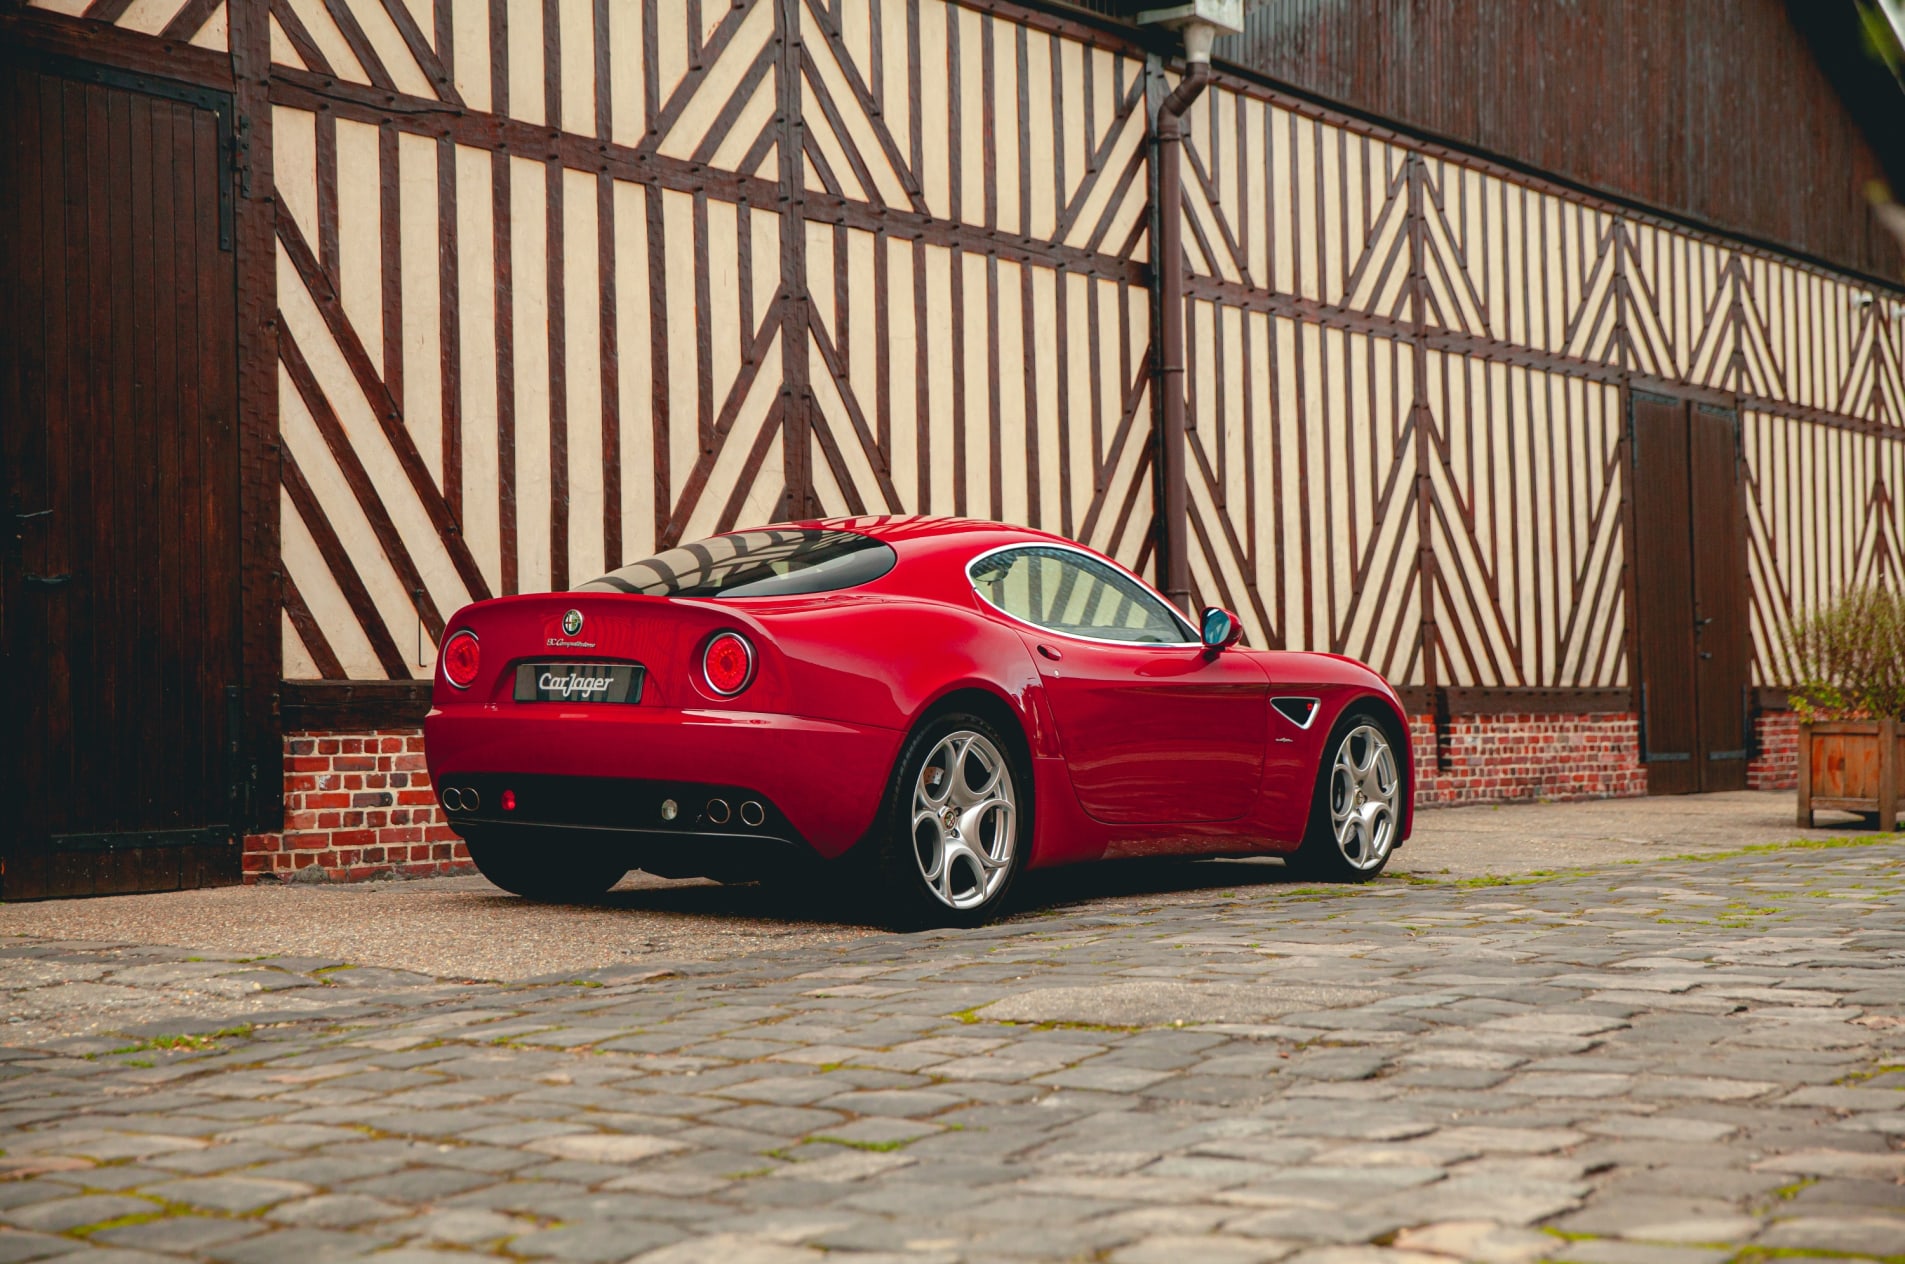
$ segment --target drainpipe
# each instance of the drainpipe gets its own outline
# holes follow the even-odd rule
[[[1244,0],[1188,0],[1173,7],[1136,14],[1136,23],[1180,32],[1186,67],[1178,85],[1158,107],[1152,127],[1157,159],[1154,258],[1155,291],[1158,307],[1156,390],[1162,407],[1162,432],[1157,461],[1162,499],[1160,520],[1165,596],[1186,614],[1192,614],[1188,557],[1187,424],[1185,412],[1184,260],[1181,242],[1181,178],[1182,118],[1210,81],[1210,53],[1217,33],[1242,34]]]
[[[1184,263],[1181,241],[1181,183],[1182,117],[1200,95],[1210,78],[1209,55],[1216,28],[1204,21],[1191,21],[1182,26],[1186,68],[1177,86],[1159,106],[1154,125],[1159,167],[1158,186],[1159,213],[1156,264],[1160,311],[1158,381],[1163,417],[1160,469],[1163,495],[1162,520],[1165,555],[1165,596],[1182,611],[1192,614],[1187,545],[1189,528],[1185,394]]]

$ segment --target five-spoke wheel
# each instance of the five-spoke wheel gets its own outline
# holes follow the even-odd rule
[[[875,856],[890,920],[901,925],[976,925],[996,914],[1023,861],[1030,830],[1030,776],[1007,736],[984,717],[952,711],[929,719],[910,736],[896,767],[890,791],[887,827]]]
[[[1009,874],[1017,837],[1016,792],[1008,760],[991,740],[976,731],[958,730],[939,739],[922,764],[914,790],[911,818],[912,846],[921,877],[939,900],[952,909],[974,909],[990,900]]]
[[[1381,873],[1398,840],[1402,811],[1403,785],[1392,733],[1378,718],[1362,711],[1352,710],[1339,720],[1328,738],[1308,828],[1300,849],[1287,859],[1292,868],[1308,876],[1330,881],[1363,882]]]
[[[1401,782],[1388,738],[1375,724],[1364,722],[1352,729],[1337,746],[1331,772],[1329,805],[1332,833],[1336,847],[1346,864],[1359,871],[1380,868],[1395,843]]]

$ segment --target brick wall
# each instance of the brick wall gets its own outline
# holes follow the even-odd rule
[[[1439,768],[1433,717],[1419,716],[1411,720],[1412,742],[1417,771],[1417,804],[1424,806],[1452,803],[1582,799],[1639,796],[1646,792],[1646,773],[1638,758],[1638,723],[1631,712],[1566,715],[1520,714],[1453,716],[1450,720],[1446,744],[1447,768]]]
[[[243,864],[246,879],[358,880],[384,876],[423,876],[467,871],[471,868],[463,845],[443,822],[425,771],[423,736],[420,728],[359,733],[290,733],[285,736],[284,831],[246,837]]]
[[[384,876],[423,876],[471,871],[465,848],[443,822],[425,772],[422,731],[409,729],[353,734],[286,734],[285,831],[246,837],[243,864],[248,882],[267,878],[353,880]],[[1411,723],[1419,805],[1625,797],[1645,794],[1647,774],[1638,760],[1638,724],[1631,712],[1575,715],[1475,715],[1451,717],[1447,747],[1450,767],[1438,770],[1433,718],[1419,715]],[[1758,730],[1760,756],[1748,767],[1750,788],[1788,791],[1796,784],[1797,721],[1789,712],[1762,714]]]
[[[1757,719],[1758,756],[1748,766],[1748,787],[1755,790],[1778,791],[1797,789],[1798,745],[1798,718],[1792,711],[1762,712]]]

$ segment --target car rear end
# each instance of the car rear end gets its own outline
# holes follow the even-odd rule
[[[900,735],[893,729],[836,718],[840,709],[814,706],[812,673],[785,649],[774,629],[825,598],[796,591],[753,601],[654,595],[598,581],[586,591],[496,599],[464,608],[446,629],[425,730],[429,771],[447,821],[464,838],[546,849],[555,863],[567,848],[625,852],[628,867],[666,874],[743,875],[812,856],[837,857],[870,827]]]

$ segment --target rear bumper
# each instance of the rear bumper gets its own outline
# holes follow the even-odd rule
[[[473,810],[445,809],[452,827],[521,829],[547,825],[556,837],[568,829],[674,835],[775,839],[831,860],[855,844],[874,823],[902,734],[893,730],[773,714],[634,706],[539,707],[478,704],[431,711],[425,722],[427,764],[440,798],[448,788],[474,787],[480,806]],[[501,793],[512,776],[537,789],[513,814],[501,811]],[[741,804],[751,798],[763,805],[763,825],[751,828],[737,818]],[[725,797],[734,816],[726,823],[708,820],[708,799]],[[672,797],[678,806],[674,821],[661,819],[661,804]]]

